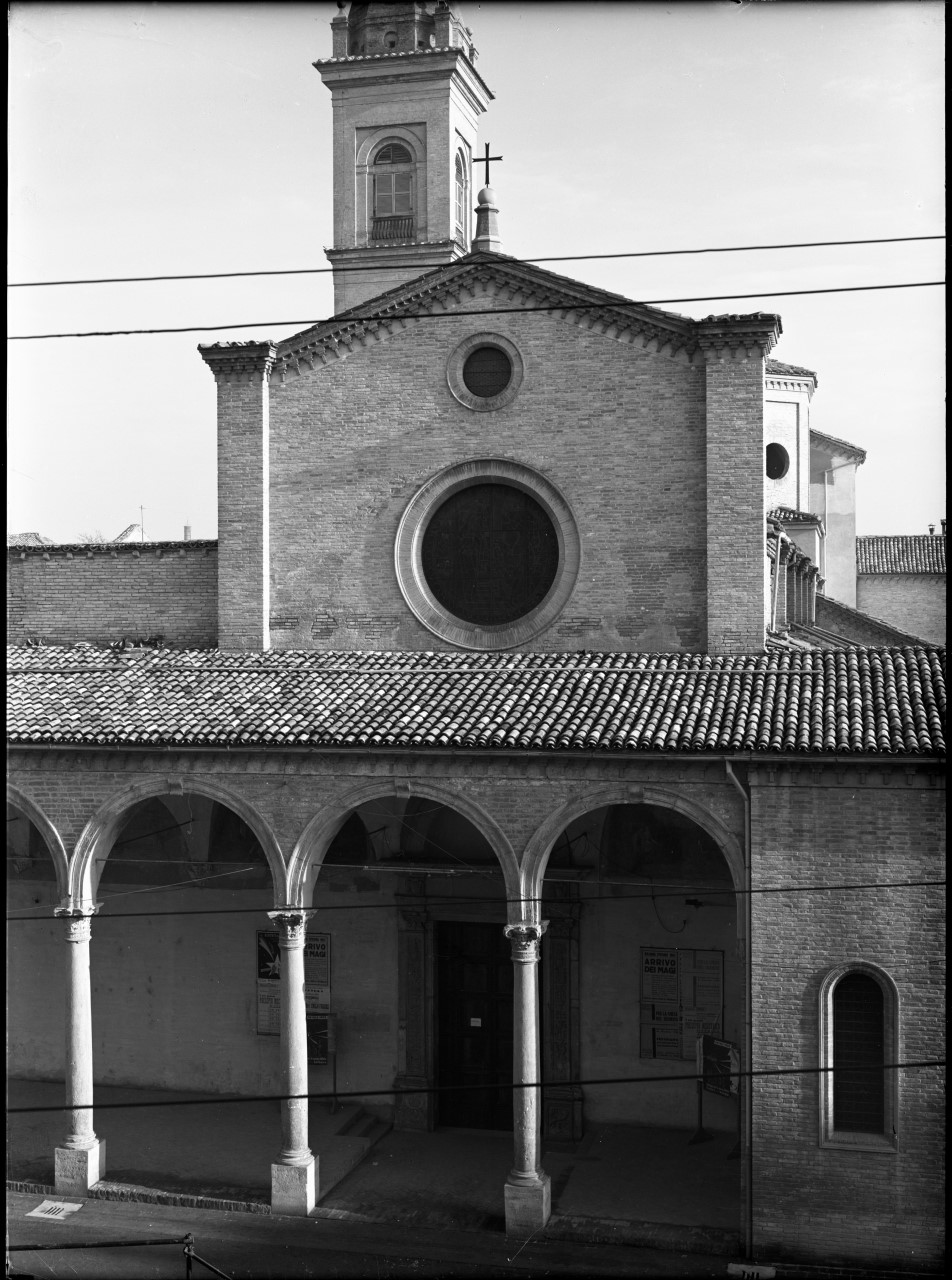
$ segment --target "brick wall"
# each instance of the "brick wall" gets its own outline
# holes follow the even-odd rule
[[[817,595],[815,621],[818,628],[836,638],[829,641],[830,647],[838,647],[844,642],[872,647],[915,643],[916,637],[910,634],[911,629],[903,627],[901,623],[896,626],[890,626],[885,622],[858,610],[853,609],[825,595]],[[811,638],[822,647],[826,643],[820,636]]]
[[[943,1071],[924,1068],[899,1074],[898,1149],[890,1152],[821,1148],[818,1074],[780,1075],[757,1080],[754,1095],[755,1255],[833,1262],[849,1259],[925,1268],[941,1258],[944,1211]],[[852,961],[865,961],[886,971],[899,991],[899,1061],[944,1059],[944,913],[941,887],[752,894],[754,1070],[819,1065],[819,989],[831,968]],[[752,770],[753,888],[758,889],[943,879],[944,799],[939,772],[882,769],[869,765],[815,773],[808,767]]]
[[[858,609],[932,643],[942,645],[946,644],[946,579],[944,574],[919,575],[913,574],[858,574],[856,586]]]
[[[133,544],[8,549],[7,600],[8,642],[19,643],[35,638],[59,645],[81,641],[99,642],[162,635],[168,644],[204,648],[217,644],[217,598],[218,562],[217,543],[210,541]]]
[[[558,620],[531,645],[538,649],[702,650],[706,641],[704,368],[600,335],[542,312],[530,316],[442,317],[408,327],[348,356],[282,384],[272,377],[270,401],[271,433],[272,643],[279,648],[445,649],[450,646],[418,623],[400,594],[394,567],[394,545],[400,518],[413,495],[434,474],[467,458],[503,457],[536,469],[560,489],[574,513],[582,539],[582,568],[572,597]],[[475,412],[458,403],[447,386],[446,362],[462,338],[488,328],[510,339],[523,355],[525,377],[515,402],[494,412]],[[757,423],[756,470],[761,479],[761,427]]]

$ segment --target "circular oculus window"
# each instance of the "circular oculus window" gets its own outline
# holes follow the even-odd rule
[[[478,460],[452,467],[431,480],[411,501],[400,524],[394,553],[400,588],[412,611],[429,630],[453,643],[469,648],[504,649],[526,642],[551,625],[571,595],[580,564],[580,539],[569,507],[557,489],[537,473],[507,460]]]
[[[781,445],[775,442],[766,445],[766,476],[770,479],[775,480],[783,478],[788,472],[790,463],[788,451]]]
[[[511,341],[499,334],[483,332],[469,336],[449,356],[446,373],[448,386],[456,399],[466,407],[478,412],[494,411],[512,403],[518,393],[523,377],[523,363],[517,348]]]

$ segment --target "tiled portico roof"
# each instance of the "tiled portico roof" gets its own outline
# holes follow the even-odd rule
[[[936,754],[944,752],[944,651],[924,647],[788,651],[736,656],[619,653],[297,652],[234,653],[215,651],[60,649],[49,647],[8,650],[8,739],[15,744],[83,745],[632,751],[678,752],[743,751],[758,752]]]
[[[944,535],[927,535],[879,535],[859,536],[856,540],[856,561],[858,574],[946,574],[946,540]]]
[[[769,357],[765,362],[765,376],[787,376],[816,378],[816,373],[806,368],[781,362]]]

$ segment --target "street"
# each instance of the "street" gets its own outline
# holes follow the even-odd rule
[[[8,1245],[130,1241],[124,1247],[12,1252],[10,1273],[37,1277],[87,1277],[92,1280],[183,1280],[187,1273],[183,1243],[136,1247],[133,1241],[193,1235],[195,1252],[233,1280],[331,1280],[348,1277],[392,1278],[558,1276],[726,1276],[728,1259],[628,1247],[540,1240],[521,1244],[489,1232],[449,1232],[322,1219],[277,1218],[266,1215],[94,1200],[81,1201],[83,1207],[65,1219],[49,1220],[24,1216],[44,1201],[39,1194],[7,1194]],[[213,1274],[195,1261],[191,1274],[198,1280]]]

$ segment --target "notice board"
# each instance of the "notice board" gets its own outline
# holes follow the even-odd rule
[[[328,1060],[328,1021],[331,1010],[330,934],[311,934],[306,937],[304,948],[304,985],[309,1063],[325,1064]],[[279,1036],[281,1027],[281,955],[278,930],[258,930],[257,935],[257,1035]]]
[[[698,1035],[722,1035],[723,1026],[723,951],[676,948],[641,947],[640,1055],[647,1058],[695,1059]]]

